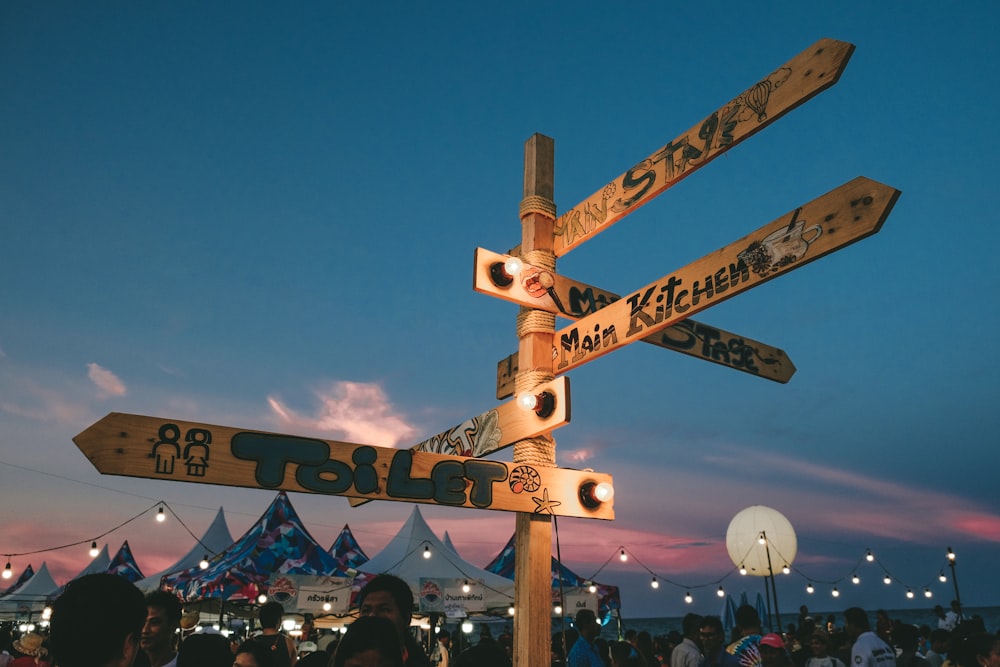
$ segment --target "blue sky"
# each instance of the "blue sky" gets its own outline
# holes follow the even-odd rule
[[[617,485],[615,522],[560,521],[562,558],[583,575],[594,573],[623,544],[667,585],[652,592],[647,570],[611,562],[600,578],[622,584],[626,616],[717,612],[714,582],[732,570],[724,540],[730,519],[746,506],[767,505],[785,514],[799,535],[795,573],[778,581],[782,608],[908,607],[904,587],[930,585],[940,603],[951,598],[951,585],[936,582],[947,545],[959,552],[963,603],[990,606],[1000,600],[994,569],[1000,538],[1000,495],[996,492],[999,362],[988,341],[998,326],[995,217],[990,182],[997,146],[992,120],[1000,59],[991,30],[998,18],[995,3],[847,2],[821,9],[794,2],[708,7],[701,3],[314,3],[241,5],[11,2],[0,7],[0,223],[5,243],[0,270],[0,496],[0,553],[22,553],[97,536],[162,498],[198,533],[223,505],[237,536],[264,510],[274,493],[99,476],[70,439],[111,410],[390,446],[410,445],[494,406],[495,363],[515,349],[515,306],[471,291],[473,248],[504,252],[519,242],[523,144],[536,131],[556,140],[556,207],[567,210],[824,36],[858,47],[840,82],[559,260],[559,273],[623,294],[714,251],[861,174],[903,191],[881,233],[702,313],[696,319],[786,350],[799,372],[783,386],[646,345],[626,347],[571,372],[573,421],[555,433],[559,464],[611,473]],[[376,503],[352,510],[345,499],[293,495],[293,503],[322,543],[348,522],[369,554],[383,546],[410,512],[406,504]],[[510,514],[430,507],[423,514],[471,560],[484,565],[503,547],[515,524]],[[137,522],[107,537],[113,548],[128,538],[142,569],[152,573],[187,550],[186,532]],[[83,568],[85,555],[66,550],[15,558],[15,569],[45,560],[65,577]],[[869,546],[900,583],[885,587],[876,568],[856,588],[846,579]],[[840,581],[841,599],[804,592],[807,580]],[[730,576],[725,586],[756,593],[761,582]]]

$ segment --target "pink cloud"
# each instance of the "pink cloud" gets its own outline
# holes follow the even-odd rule
[[[125,385],[114,373],[106,369],[95,363],[87,364],[89,379],[99,388],[99,394],[102,398],[110,396],[124,396],[127,392]]]
[[[267,399],[273,412],[285,426],[301,431],[308,430],[325,434],[331,434],[336,438],[355,443],[387,447],[392,447],[414,436],[416,429],[401,415],[395,413],[392,404],[381,387],[377,384],[340,381],[330,387],[313,392],[319,403],[313,415],[305,415],[293,409],[279,399],[272,396]]]

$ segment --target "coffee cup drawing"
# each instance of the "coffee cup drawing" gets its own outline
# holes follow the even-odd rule
[[[805,228],[805,220],[797,220],[797,210],[790,223],[766,236],[763,240],[754,242],[745,250],[739,254],[739,258],[745,262],[755,273],[763,277],[777,269],[793,263],[806,255],[810,246],[822,235],[822,226],[818,224]]]

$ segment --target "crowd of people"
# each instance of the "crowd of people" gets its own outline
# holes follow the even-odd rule
[[[646,632],[626,631],[620,641],[606,641],[600,637],[601,629],[593,612],[584,608],[577,613],[571,637],[564,642],[553,642],[553,664],[566,667],[1000,667],[1000,632],[988,633],[981,618],[962,619],[961,606],[955,600],[949,613],[937,606],[934,612],[938,619],[938,627],[918,626],[891,619],[886,612],[878,610],[873,628],[866,610],[854,606],[844,611],[842,625],[837,625],[835,616],[828,616],[824,622],[812,618],[805,607],[801,608],[797,624],[790,624],[784,633],[764,633],[757,609],[747,605],[737,608],[732,636],[727,637],[720,617],[689,614],[683,618],[681,631],[655,637]]]
[[[308,618],[296,640],[282,632],[283,606],[272,601],[258,609],[259,632],[241,640],[210,632],[195,632],[177,597],[161,590],[145,596],[123,577],[95,573],[70,582],[54,604],[47,636],[32,631],[13,637],[7,628],[0,635],[0,667],[349,667],[512,667],[513,639],[507,630],[495,640],[487,625],[482,625],[478,644],[462,649],[453,646],[450,633],[440,627],[426,649],[410,632],[414,600],[409,584],[393,575],[377,575],[358,594],[358,617],[343,633],[319,633]],[[681,631],[653,638],[648,632],[626,631],[618,641],[601,638],[601,625],[592,609],[579,609],[571,629],[553,635],[551,658],[552,667],[1000,667],[1000,634],[989,634],[980,618],[964,619],[957,601],[949,612],[936,607],[937,627],[909,625],[878,611],[873,628],[866,611],[856,607],[844,610],[842,626],[831,616],[817,622],[803,606],[797,621],[781,633],[764,633],[756,609],[745,604],[736,610],[734,631],[728,638],[720,617],[689,614],[683,618]]]

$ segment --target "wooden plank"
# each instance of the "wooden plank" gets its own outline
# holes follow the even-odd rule
[[[111,413],[76,436],[73,441],[101,473],[106,474],[184,482],[369,498],[485,509],[604,519],[613,519],[613,504],[609,501],[590,509],[581,502],[579,488],[587,482],[612,482],[608,474],[459,457],[280,434],[141,415]]]
[[[510,301],[524,307],[544,310],[575,321],[621,299],[619,295],[563,276],[547,269],[526,264],[510,283],[503,286],[497,284],[492,275],[494,266],[512,257],[477,248],[475,254],[474,290]],[[795,367],[783,350],[688,319],[642,339],[646,343],[676,351],[767,379],[783,383],[787,382],[795,372]],[[518,360],[512,355],[499,363],[497,397],[502,399],[513,394],[513,377],[510,371],[518,365]]]
[[[466,457],[483,457],[512,445],[519,440],[536,437],[570,422],[570,398],[568,378],[562,377],[540,385],[533,390],[537,395],[547,391],[554,399],[552,412],[544,417],[533,411],[523,409],[514,401],[509,401],[412,446],[410,450]],[[366,499],[350,498],[350,504],[355,507],[370,502]]]
[[[555,226],[555,255],[561,256],[607,228],[715,158],[837,82],[855,48],[850,43],[829,39],[821,39],[687,131],[665,145],[579,204],[559,216]]]
[[[800,207],[739,240],[681,269],[658,280],[557,332],[554,351],[557,357],[555,371],[560,374],[636,340],[641,340],[720,302],[878,232],[900,193],[895,189],[863,177],[858,178]]]

